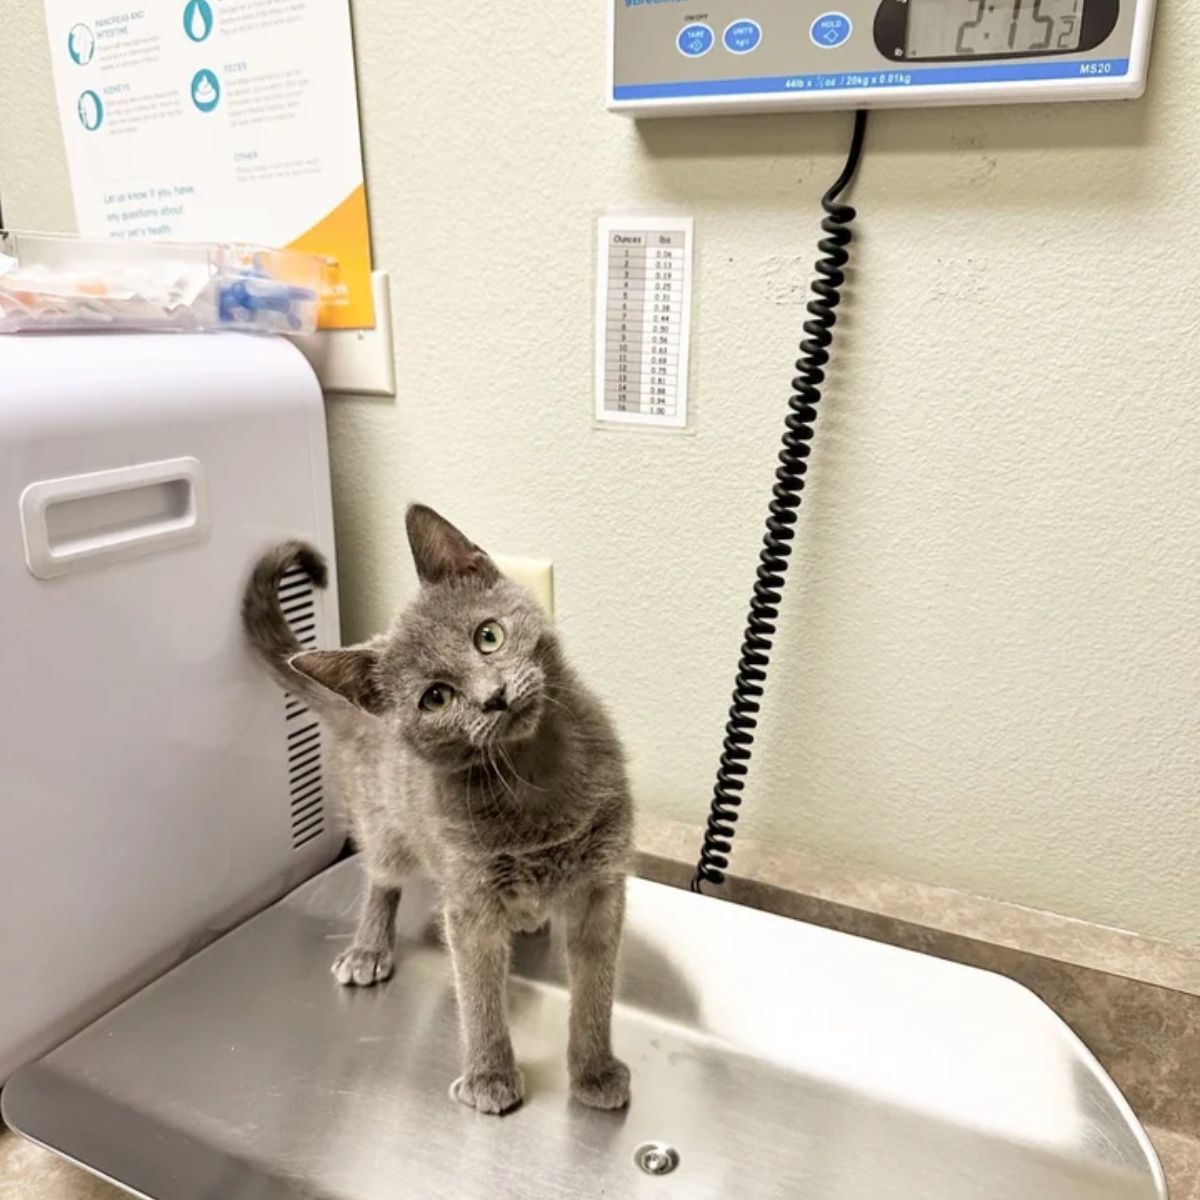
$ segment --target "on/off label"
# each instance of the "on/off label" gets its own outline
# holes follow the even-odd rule
[[[604,423],[682,428],[687,425],[687,385],[690,326],[693,220],[686,217],[639,218],[607,217],[599,221],[599,259],[597,313],[596,419]]]

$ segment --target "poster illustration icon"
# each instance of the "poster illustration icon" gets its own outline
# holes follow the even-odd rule
[[[220,97],[220,83],[214,72],[208,69],[203,69],[195,73],[191,82],[190,92],[193,103],[200,112],[207,113],[212,111],[217,107]]]
[[[104,116],[104,107],[99,95],[93,90],[85,90],[80,96],[77,103],[77,111],[79,119],[84,128],[89,131],[96,131],[101,126]]]
[[[91,62],[95,52],[95,37],[90,27],[83,23],[78,23],[70,29],[68,36],[68,52],[73,62],[78,65],[85,66]]]
[[[188,0],[183,11],[183,28],[189,39],[198,43],[205,41],[212,32],[214,20],[212,7],[208,0]]]

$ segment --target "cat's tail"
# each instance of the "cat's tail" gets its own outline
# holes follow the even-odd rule
[[[279,684],[286,690],[304,700],[319,716],[334,716],[327,709],[340,707],[336,698],[290,665],[290,660],[303,649],[288,623],[279,598],[280,584],[285,575],[298,566],[318,589],[328,585],[328,568],[324,556],[311,545],[298,541],[287,541],[265,553],[258,561],[247,583],[242,602],[243,625],[251,645]]]
[[[242,616],[245,630],[256,652],[273,673],[285,672],[290,677],[286,662],[303,648],[288,624],[279,599],[279,587],[284,576],[298,566],[316,587],[324,589],[328,582],[328,569],[324,557],[313,546],[297,541],[288,541],[267,552],[259,559],[247,584],[242,601]]]

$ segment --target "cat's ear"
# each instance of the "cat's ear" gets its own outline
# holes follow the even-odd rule
[[[386,707],[386,700],[376,678],[378,655],[374,649],[360,647],[351,649],[306,651],[295,654],[287,661],[292,668],[310,679],[341,696],[366,712],[379,716]]]
[[[455,527],[433,510],[423,505],[416,504],[409,506],[406,519],[407,531],[418,575],[422,582],[433,584],[472,576],[490,584],[499,578],[499,571],[486,553],[467,538]]]

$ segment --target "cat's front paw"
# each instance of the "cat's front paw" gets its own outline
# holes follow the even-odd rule
[[[367,987],[389,979],[394,972],[394,957],[390,949],[374,949],[353,945],[337,957],[331,969],[338,982],[345,986]]]
[[[595,1065],[591,1065],[581,1070],[572,1072],[571,1089],[574,1098],[585,1105],[596,1109],[613,1110],[627,1106],[630,1099],[630,1070],[624,1063],[614,1057]]]
[[[501,1115],[518,1107],[524,1099],[524,1080],[520,1071],[514,1067],[511,1071],[469,1071],[454,1081],[450,1089],[450,1097],[482,1113]]]

